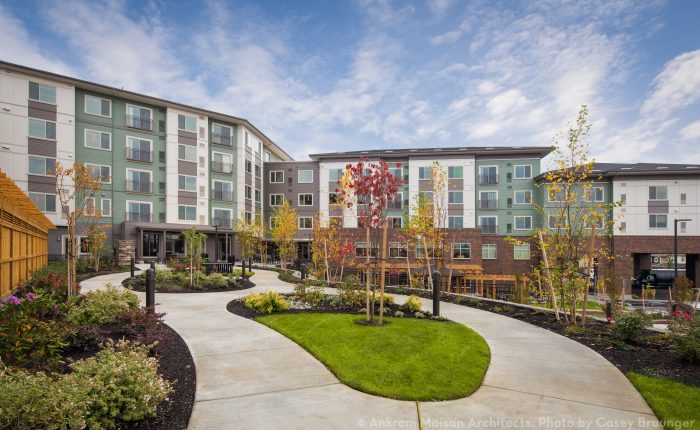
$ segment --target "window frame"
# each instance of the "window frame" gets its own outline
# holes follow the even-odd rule
[[[282,206],[284,203],[285,195],[281,193],[272,193],[270,194],[269,195],[268,202],[270,207],[275,207]],[[279,197],[283,200],[278,204],[273,204],[273,197]]]
[[[464,166],[460,165],[456,166],[447,166],[448,169],[447,176],[448,179],[456,179],[454,180],[464,179]],[[454,169],[459,169],[460,171],[460,175],[458,176],[451,176],[450,174],[450,170],[452,170],[454,174]]]
[[[212,144],[214,144],[226,147],[233,147],[233,127],[226,125],[214,122],[212,122],[210,133],[211,133],[210,139]],[[230,140],[230,144],[226,144],[219,142],[214,142],[214,135],[220,136],[224,135],[215,133],[215,127],[224,128],[229,128],[229,133],[228,137]]]
[[[178,144],[178,161],[184,161],[189,162],[198,163],[198,160],[197,147],[195,146],[183,144]],[[180,149],[181,147],[185,148],[185,154],[187,153],[187,149],[189,148],[194,149],[194,159],[192,160],[180,157]]]
[[[192,133],[197,133],[198,120],[196,114],[195,116],[191,116],[183,113],[178,113],[177,126],[177,130],[179,130]],[[194,130],[191,130],[187,129],[187,118],[194,119]],[[185,121],[185,128],[180,128],[180,117],[183,117]]]
[[[41,212],[53,214],[51,213],[58,213],[58,201],[55,194],[39,192],[27,192],[27,194],[30,199],[36,206],[36,204],[32,198],[31,195],[42,195],[44,198],[44,205],[43,203],[44,209],[38,206],[38,208]],[[54,211],[46,210],[46,200],[47,196],[53,196],[54,202]]]
[[[532,190],[514,190],[513,204],[518,205],[532,205]],[[529,195],[529,202],[523,203],[519,203],[517,197],[518,193],[519,194]]]
[[[102,177],[102,168],[106,166],[109,170],[108,181],[104,181],[100,180],[100,183],[105,184],[111,184],[112,182],[112,174],[111,176],[112,170],[112,166],[110,165],[105,165],[93,163],[84,163],[84,165],[87,171],[89,168],[89,166],[96,166],[100,168],[100,177]]]
[[[513,229],[519,231],[531,231],[532,229],[532,216],[518,215],[519,216],[514,216],[513,225]],[[518,219],[527,220],[529,220],[529,229],[528,227],[522,228],[518,228],[517,223],[518,223]]]
[[[105,118],[112,118],[112,100],[110,99],[103,98],[89,94],[84,94],[84,113],[90,115],[97,116]],[[87,111],[88,103],[88,98],[92,98],[100,101],[105,101],[109,102],[109,115],[105,115],[100,113],[99,114]],[[101,102],[100,105],[101,108]]]
[[[190,192],[194,192],[197,193],[198,186],[197,182],[197,178],[199,178],[195,175],[187,175],[178,173],[178,191]],[[187,188],[188,179],[191,180],[191,178],[194,178],[194,190],[188,189]],[[185,178],[184,185],[185,183],[185,188],[181,188],[180,185],[180,177]]]
[[[648,196],[650,201],[665,201],[669,200],[668,197],[668,186],[666,185],[650,185],[648,189]],[[657,197],[658,193],[658,188],[664,188],[665,190],[665,198],[659,198]],[[654,198],[651,197],[651,193],[652,187],[654,190]]]
[[[448,228],[461,229],[465,228],[464,227],[464,217],[462,216],[448,216]],[[458,227],[451,226],[450,220],[452,220],[453,219],[460,219],[461,221],[461,225],[462,226]]]
[[[426,180],[431,180],[432,178],[432,167],[428,166],[419,166],[418,169],[418,179],[419,181]],[[425,172],[425,171],[429,172],[428,177],[421,177],[421,172]]]
[[[244,187],[244,198],[247,200],[253,200],[253,189],[251,185],[245,184]]]
[[[125,116],[126,127],[128,128],[140,130],[145,130],[153,132],[154,130],[154,113],[153,109],[139,105],[130,103],[126,103],[125,112],[126,118]],[[128,116],[135,116],[129,114],[129,108],[137,108],[141,110],[146,110],[150,112],[150,122],[151,120],[150,128],[148,129],[137,127],[130,126],[128,120]]]
[[[178,221],[197,221],[197,206],[195,205],[190,205],[178,204]],[[181,218],[180,214],[180,210],[181,208],[185,208],[185,215],[187,215],[187,209],[189,208],[193,208],[194,210],[194,215],[193,219],[185,218]]]
[[[99,150],[111,152],[112,150],[112,133],[110,132],[92,129],[86,128],[84,130],[84,147],[86,148]],[[96,147],[87,145],[88,141],[87,136],[89,132],[100,133],[100,146],[102,143],[102,134],[107,134],[109,137],[109,148]]]
[[[527,244],[514,244],[513,253],[513,259],[516,260],[531,260],[531,248],[529,243]],[[522,256],[518,257],[518,253],[522,253],[524,248],[522,247],[526,247],[527,251],[527,258],[523,258]]]
[[[490,243],[486,244],[482,243],[482,260],[496,260],[497,258],[497,244],[492,244]],[[492,246],[493,252],[493,257],[488,256],[486,255],[490,255],[484,252],[485,248],[485,247],[489,247],[490,250]]]
[[[530,164],[517,164],[513,166],[513,178],[516,180],[527,180],[532,179],[532,165]],[[529,176],[527,176],[519,177],[517,173],[519,167],[529,168]]]
[[[56,158],[39,155],[32,154],[28,154],[27,161],[27,173],[30,175],[50,177],[55,177]],[[44,169],[44,173],[36,173],[31,171],[31,158],[39,159],[43,159]],[[47,164],[48,160],[53,160],[53,165],[51,168],[50,174]]]
[[[313,193],[298,193],[297,201],[297,205],[301,207],[310,207],[314,205],[314,198]],[[311,204],[302,204],[302,196],[310,196],[311,198]]]
[[[270,184],[283,184],[285,179],[284,170],[276,170],[272,171],[268,171],[268,179]],[[273,181],[273,174],[275,174],[275,178],[277,173],[281,173],[281,181]]]
[[[150,170],[139,169],[128,167],[125,170],[125,189],[126,187],[126,182],[130,181],[135,182],[130,179],[129,172],[149,173],[150,177],[149,181],[151,185],[150,186],[150,192],[152,195],[153,191],[153,184],[154,172]],[[140,193],[144,194],[142,193],[144,192],[138,191],[131,191],[127,190],[127,192]]]
[[[58,87],[54,85],[49,84],[31,80],[28,80],[27,93],[27,100],[35,101],[36,102],[43,103],[51,105],[57,105],[58,91]],[[41,86],[45,87],[49,87],[53,88],[54,97],[54,101],[49,101],[41,100]],[[38,85],[38,90],[39,98],[35,99],[31,97],[31,91],[30,89],[32,83]]]
[[[130,142],[133,140],[148,142],[149,146],[148,153],[149,151],[149,161],[143,160],[139,160],[127,157],[127,161],[148,162],[152,162],[153,160],[154,144],[153,140],[136,136],[126,135],[125,140],[125,150],[130,150],[128,149],[134,150],[134,148],[130,146]],[[179,145],[178,147],[178,158],[179,156]],[[140,152],[142,151],[139,147],[138,151]],[[111,145],[111,138],[110,143]]]
[[[408,259],[408,247],[406,242],[388,242],[388,257],[396,259]],[[400,250],[396,254],[398,255],[392,255],[392,250]]]
[[[153,217],[153,203],[149,201],[131,200],[125,200],[126,213],[126,217],[127,221],[129,221],[133,222],[134,221],[128,219],[129,215],[127,214],[134,212],[130,212],[129,209],[130,204],[148,205],[149,209],[148,213],[149,217],[149,221],[147,222],[151,222]],[[142,222],[141,220],[137,220],[136,222]],[[138,211],[139,215],[141,214],[140,210],[139,212]]]
[[[403,217],[399,216],[388,216],[386,217],[388,225],[388,228],[392,228],[397,229],[403,228]],[[395,227],[393,221],[395,220],[398,219],[399,221],[399,227]]]
[[[451,248],[451,252],[452,252],[451,256],[453,260],[471,260],[471,242],[453,242]],[[457,249],[457,245],[459,245],[460,255],[464,254],[464,245],[466,245],[466,249],[468,252],[468,256],[464,257],[465,256],[458,256],[460,257],[455,256],[455,252]]]
[[[301,230],[309,230],[313,229],[313,217],[307,216],[299,216],[298,219],[298,229]],[[302,227],[302,220],[310,220],[310,227]]]
[[[57,121],[45,120],[45,119],[29,117],[27,124],[28,125],[27,130],[27,134],[28,138],[44,140],[51,141],[57,141]],[[43,136],[32,136],[30,133],[31,128],[30,123],[32,122],[39,122],[43,123],[43,129],[44,131]],[[47,124],[50,123],[54,125],[54,138],[47,137]]]
[[[498,185],[500,181],[499,180],[499,166],[497,165],[480,165],[479,168],[479,182],[478,180],[479,185],[491,186],[492,185]],[[482,181],[482,169],[484,169],[485,168],[495,168],[496,170],[495,176],[496,180],[495,183],[487,183]]]
[[[482,234],[498,234],[498,216],[496,215],[481,215],[478,217],[479,225],[479,229],[482,230]],[[484,232],[483,229],[482,223],[482,219],[495,219],[495,221],[494,228],[495,232]]]
[[[599,203],[604,202],[605,198],[605,187],[603,186],[593,186],[586,190],[585,191],[585,200],[586,202],[590,202]],[[599,201],[596,197],[596,190],[600,190],[601,194],[601,198]]]
[[[297,183],[302,184],[310,184],[314,182],[314,171],[310,169],[301,169],[297,171]],[[311,177],[310,181],[302,181],[301,178],[301,174],[303,173],[306,172],[310,173]]]
[[[658,230],[667,230],[669,225],[668,220],[668,214],[649,214],[648,222],[649,229]],[[658,226],[658,217],[665,217],[665,226],[661,227]],[[657,225],[653,226],[652,227],[651,222],[653,216],[656,221],[655,224]]]
[[[102,212],[102,216],[105,217],[111,217],[112,215],[112,199],[110,198],[101,198],[100,204],[100,208]],[[104,206],[105,202],[109,202],[109,211],[105,211],[105,207]]]
[[[480,190],[479,193],[479,205],[478,209],[481,210],[490,211],[494,211],[499,209],[499,194],[498,190]],[[484,200],[481,195],[485,193],[490,194],[495,194],[495,207],[493,208],[483,208],[481,204],[482,200]],[[491,199],[486,199],[489,200]]]
[[[448,191],[448,204],[464,205],[464,191],[460,190],[458,191]],[[452,196],[459,194],[461,197],[459,202],[453,201]]]

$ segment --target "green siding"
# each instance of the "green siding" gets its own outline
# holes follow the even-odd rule
[[[238,134],[237,125],[220,121],[209,120],[209,158],[210,162],[209,171],[209,189],[211,190],[209,194],[209,216],[212,220],[214,209],[231,209],[231,214],[232,222],[235,223],[235,219],[237,215],[237,201],[240,196],[237,195],[237,159],[238,155],[237,150],[237,140]],[[228,181],[232,183],[233,197],[234,202],[224,202],[213,200],[213,180]],[[232,154],[232,174],[226,174],[212,171],[213,152]],[[212,137],[213,123],[225,126],[231,127],[232,131],[232,146],[216,144],[212,142]]]
[[[583,190],[581,186],[576,187],[577,201],[583,206],[589,206],[604,205],[610,207],[605,209],[606,213],[605,223],[607,224],[612,218],[612,209],[610,206],[612,202],[612,183],[608,181],[602,182],[594,182],[592,187],[603,187],[604,191],[603,202],[586,202],[584,198]],[[549,202],[547,194],[547,187],[546,183],[542,183],[538,188],[538,205],[543,208],[541,217],[542,219],[542,225],[546,227],[548,215],[551,214],[556,213],[556,202]]]

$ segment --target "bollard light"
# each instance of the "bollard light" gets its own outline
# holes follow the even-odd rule
[[[440,279],[441,277],[439,272],[433,272],[432,276],[433,282],[433,316],[439,316],[440,310],[440,295],[441,297]]]

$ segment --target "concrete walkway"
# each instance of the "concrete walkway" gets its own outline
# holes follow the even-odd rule
[[[277,279],[276,272],[259,270],[253,278],[257,285],[254,289],[237,292],[189,294],[156,294],[159,311],[167,313],[165,321],[179,333],[188,344],[196,365],[197,379],[196,401],[190,423],[190,429],[336,429],[379,428],[610,428],[660,428],[656,418],[642,397],[623,374],[596,352],[574,341],[520,321],[492,313],[450,304],[441,304],[442,314],[452,320],[467,325],[484,337],[493,353],[482,387],[469,398],[442,402],[415,402],[391,400],[362,393],[343,385],[323,365],[295,343],[262,325],[226,312],[225,305],[233,298],[245,296],[251,292],[270,290],[289,292],[292,286]],[[128,274],[107,275],[82,282],[83,290],[99,288],[106,282],[120,283]],[[431,309],[431,301],[423,300],[424,309]],[[397,296],[397,303],[406,298]]]

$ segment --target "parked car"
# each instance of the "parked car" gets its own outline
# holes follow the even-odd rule
[[[675,274],[673,269],[646,269],[640,271],[638,275],[632,278],[632,286],[636,289],[641,289],[642,287],[647,285],[653,288],[667,288],[672,287],[675,279]],[[685,276],[685,270],[678,270],[678,276]]]

